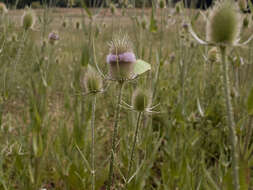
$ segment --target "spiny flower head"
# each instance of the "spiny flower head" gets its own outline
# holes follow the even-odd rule
[[[218,54],[219,54],[217,47],[215,47],[211,48],[208,52],[207,58],[209,62],[210,61],[212,63],[217,62],[219,58]]]
[[[166,1],[164,0],[159,0],[157,1],[158,5],[158,8],[162,8],[160,9],[166,8]]]
[[[114,15],[116,11],[116,7],[114,3],[110,3],[109,8],[110,6],[110,10],[112,14],[113,15]]]
[[[102,80],[98,73],[92,68],[90,67],[88,67],[88,70],[84,78],[83,83],[84,87],[86,91],[86,92],[90,93],[94,92],[93,93],[100,91],[102,88]]]
[[[134,51],[131,49],[133,49],[132,44],[130,40],[128,35],[123,33],[123,32],[120,31],[119,33],[114,35],[111,41],[112,42],[109,42],[110,53],[116,55],[118,55],[126,52],[130,52]]]
[[[119,34],[114,35],[112,40],[109,44],[110,49],[110,53],[107,56],[107,60],[106,60],[109,66],[109,69],[111,78],[118,80],[122,80],[129,79],[133,77],[133,73],[134,65],[136,61],[136,59],[135,55],[132,50],[132,44],[129,38],[126,34],[124,34],[121,32],[117,33]]]
[[[132,98],[132,105],[135,110],[141,112],[145,111],[149,108],[151,100],[150,95],[150,93],[143,89],[138,89],[134,91]]]
[[[182,8],[181,1],[177,2],[175,6],[175,10],[177,14],[181,13]]]
[[[241,11],[243,12],[247,10],[247,0],[238,0],[238,5]]]
[[[148,21],[146,16],[143,16],[140,21],[141,26],[144,30],[148,28],[149,26],[148,25]]]
[[[57,31],[51,31],[53,32],[49,33],[48,40],[49,38],[49,43],[53,45],[60,39]]]
[[[8,10],[5,4],[0,2],[0,14],[5,14],[9,11]]]
[[[62,23],[62,27],[65,28],[67,27],[67,21],[64,19]]]
[[[35,21],[35,16],[34,12],[30,9],[26,10],[28,11],[25,11],[22,17],[22,25],[25,30],[32,29],[34,27]]]
[[[246,27],[247,29],[250,23],[250,21],[248,17],[248,16],[245,16],[243,19],[243,26],[244,30]]]
[[[237,10],[235,5],[232,1],[228,0],[224,0],[216,3],[212,11],[211,11],[209,20],[207,24],[207,40],[214,43],[220,43],[230,45],[234,44],[240,32],[240,26],[241,28],[240,21],[240,15]]]
[[[81,27],[81,25],[80,21],[76,21],[75,26],[78,31]]]

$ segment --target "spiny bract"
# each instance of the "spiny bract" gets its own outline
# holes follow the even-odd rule
[[[237,11],[234,3],[228,0],[227,1],[217,2],[214,7],[210,14],[210,16],[209,20],[207,24],[207,40],[214,43],[218,43],[230,45],[234,44],[240,32],[240,26],[241,28],[240,19],[240,15],[238,11]]]

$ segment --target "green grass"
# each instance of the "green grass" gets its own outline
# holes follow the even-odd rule
[[[135,80],[125,84],[122,97],[125,102],[131,105],[132,93],[138,86],[152,91],[152,105],[161,104],[156,110],[160,114],[142,114],[135,152],[135,156],[131,170],[132,178],[126,189],[133,190],[211,190],[215,189],[232,190],[231,151],[226,116],[225,101],[223,92],[221,63],[211,63],[205,60],[209,48],[198,45],[182,27],[182,23],[188,20],[192,21],[193,27],[201,37],[205,39],[205,22],[201,14],[197,18],[198,10],[185,10],[179,14],[174,14],[172,9],[154,10],[153,15],[151,9],[140,10],[126,9],[125,17],[121,15],[123,10],[118,9],[115,16],[110,15],[110,10],[103,9],[91,22],[86,12],[79,9],[62,10],[58,9],[37,10],[37,18],[35,29],[28,31],[26,38],[22,41],[23,31],[20,26],[23,10],[10,11],[5,17],[0,17],[0,46],[4,43],[0,58],[0,189],[36,190],[41,188],[65,190],[91,189],[92,180],[91,169],[91,146],[92,142],[91,127],[93,95],[85,95],[82,83],[88,63],[95,67],[92,41],[94,40],[97,62],[103,73],[107,73],[106,57],[109,52],[108,42],[120,29],[128,33],[133,43],[136,56],[151,64],[152,70]],[[235,115],[236,129],[238,140],[241,190],[253,189],[252,137],[246,137],[253,121],[247,111],[247,99],[252,86],[253,76],[252,57],[253,59],[252,42],[245,47],[229,49],[229,60],[232,99]],[[104,81],[105,92],[96,95],[95,146],[96,190],[104,190],[108,179],[112,135],[116,105],[117,85],[111,81]],[[113,189],[123,189],[127,176],[138,113],[121,108],[115,155]],[[53,46],[49,44],[42,48],[42,42],[48,38],[48,34],[54,30],[58,30],[60,38],[59,42]],[[250,34],[252,26],[242,31],[242,38],[246,39]],[[140,23],[144,14],[147,18],[148,27],[144,29]],[[75,20],[79,20],[82,26],[79,30],[75,28]],[[244,151],[246,138],[250,138],[248,148]],[[67,22],[67,28],[62,27],[63,17]],[[17,35],[17,41],[12,40],[13,34]]]

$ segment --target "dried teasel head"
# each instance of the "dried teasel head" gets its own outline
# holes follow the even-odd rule
[[[233,2],[229,0],[224,0],[226,1],[220,1],[216,3],[212,11],[211,11],[209,19],[207,25],[207,40],[214,43],[220,44],[233,45],[237,39],[240,33],[241,24],[240,21],[240,15],[238,11],[237,12],[237,8]]]

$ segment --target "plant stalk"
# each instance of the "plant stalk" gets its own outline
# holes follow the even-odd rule
[[[92,153],[91,157],[92,163],[92,172],[91,170],[92,176],[92,190],[95,190],[95,117],[96,101],[96,94],[94,94],[92,106],[92,118],[91,122],[92,138],[92,148],[91,146]]]
[[[226,51],[226,47],[222,46],[220,46],[221,54],[222,58],[223,72],[223,84],[225,93],[225,97],[227,114],[227,120],[230,133],[230,139],[232,154],[232,164],[233,176],[233,180],[234,190],[240,190],[239,175],[238,153],[237,148],[237,142],[238,142],[236,133],[235,126],[234,116],[233,109],[231,101],[230,84],[229,77],[229,70],[227,60]]]
[[[126,188],[128,183],[128,182],[130,175],[132,167],[134,156],[134,152],[137,140],[137,137],[139,129],[141,119],[142,113],[143,112],[139,112],[138,115],[136,127],[135,132],[133,145],[131,150],[131,154],[129,166],[127,175]]]
[[[109,175],[108,179],[107,190],[110,190],[112,183],[113,174],[114,156],[116,145],[116,141],[118,130],[118,126],[120,115],[120,106],[122,95],[122,94],[124,83],[123,81],[119,81],[118,95],[117,100],[117,105],[115,115],[115,119],[113,133],[112,143],[111,154],[110,162]]]

